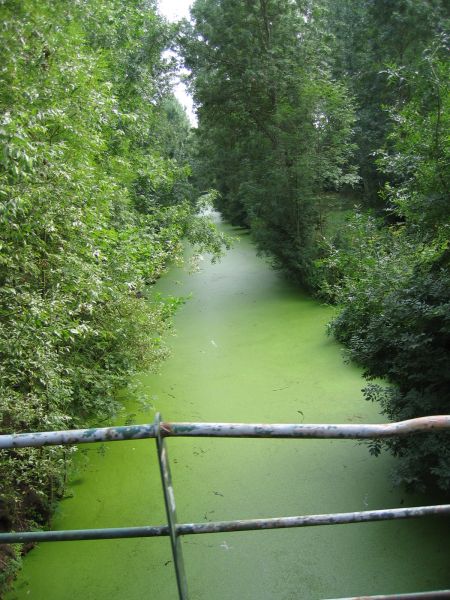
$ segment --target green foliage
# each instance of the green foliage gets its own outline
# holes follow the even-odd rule
[[[423,265],[414,269],[413,273],[401,283],[380,294],[380,285],[372,281],[365,294],[378,293],[379,297],[363,304],[360,294],[356,301],[352,300],[333,324],[333,330],[337,338],[349,347],[349,356],[363,366],[368,379],[380,377],[395,385],[388,389],[374,384],[365,389],[367,399],[380,402],[383,413],[393,420],[399,420],[435,414],[448,414],[450,410],[450,361],[448,351],[450,339],[450,290],[447,261],[446,268]],[[427,434],[387,442],[387,446],[401,458],[396,479],[413,487],[421,489],[428,485],[437,485],[445,491],[450,488],[450,446],[447,434]]]
[[[220,193],[216,206],[235,224],[250,226],[260,249],[271,256],[276,266],[287,269],[305,284],[311,287],[319,218],[318,202],[322,192],[354,184],[358,179],[350,163],[352,151],[353,105],[344,85],[333,80],[329,66],[327,41],[321,35],[322,14],[320,4],[312,9],[291,2],[267,0],[256,3],[246,3],[230,0],[219,3],[209,0],[198,0],[193,7],[194,26],[187,24],[182,41],[187,65],[192,71],[192,87],[199,114],[196,177],[203,187],[215,187]]]
[[[261,251],[271,256],[275,266],[283,269],[326,300],[339,303],[343,310],[330,327],[337,338],[347,346],[350,357],[363,365],[368,379],[383,378],[392,386],[386,390],[368,387],[367,398],[379,400],[384,413],[394,419],[450,412],[448,346],[449,283],[449,241],[448,69],[446,32],[449,11],[442,0],[363,1],[355,0],[308,2],[264,0],[256,2],[197,0],[192,9],[193,25],[186,24],[181,41],[187,66],[192,70],[191,84],[200,119],[195,145],[194,180],[203,189],[213,186],[221,193],[215,204],[231,222],[250,227]],[[417,487],[433,482],[447,490],[450,486],[449,445],[438,436],[429,435],[387,444],[401,458],[399,479]],[[361,205],[339,229],[327,226],[331,195],[359,184]],[[368,214],[367,207],[375,207],[376,213]]]
[[[0,551],[0,589],[6,588],[7,585],[14,576],[15,572],[21,568],[22,562],[22,544],[11,544],[11,545],[0,546],[1,553]]]
[[[330,0],[327,15],[327,30],[332,39],[333,53],[333,73],[340,80],[345,81],[356,101],[355,141],[357,145],[356,158],[361,178],[364,205],[383,210],[386,205],[379,191],[392,175],[377,168],[376,159],[378,150],[389,144],[388,139],[393,129],[393,122],[385,108],[410,100],[411,88],[403,85],[401,80],[394,81],[386,71],[387,65],[397,64],[401,69],[413,71],[421,59],[423,53],[445,29],[449,14],[448,4],[440,0],[396,0],[394,4],[389,0],[366,1],[356,0],[341,0],[337,3]]]
[[[174,31],[157,15],[153,2],[116,0],[71,2],[19,0],[0,3],[2,26],[0,105],[0,250],[0,433],[63,429],[109,420],[117,408],[115,392],[136,369],[156,368],[167,352],[162,340],[177,302],[155,297],[146,287],[160,277],[169,263],[182,257],[182,238],[187,236],[202,250],[220,254],[223,240],[203,218],[197,219],[188,163],[188,122],[169,90],[170,64],[161,57]],[[4,451],[0,463],[2,527],[21,529],[48,519],[55,500],[62,494],[71,453],[67,448]]]
[[[391,78],[402,78],[402,85],[409,87],[409,102],[400,101],[388,109],[393,122],[389,141],[392,149],[380,152],[378,165],[392,181],[385,186],[384,195],[392,213],[401,222],[386,228],[382,221],[359,213],[350,221],[338,245],[330,245],[327,256],[319,266],[324,269],[323,293],[345,306],[331,326],[335,336],[348,347],[349,357],[363,365],[367,379],[383,378],[393,386],[386,389],[372,384],[366,390],[367,399],[380,401],[383,413],[392,419],[399,420],[429,415],[450,413],[450,306],[449,247],[450,213],[448,201],[448,146],[445,142],[445,133],[448,129],[448,66],[444,53],[443,39],[439,39],[412,70],[391,65],[388,71]],[[397,480],[419,489],[435,484],[444,490],[450,489],[450,444],[447,434],[428,434],[385,443],[400,459]]]
[[[450,102],[449,85],[450,67],[447,59],[448,45],[448,37],[443,34],[437,37],[433,45],[424,51],[422,58],[411,68],[390,64],[386,71],[393,84],[400,82],[402,87],[408,90],[409,101],[405,103],[397,102],[389,108],[390,117],[395,124],[389,138],[392,151],[379,152],[378,165],[389,177],[391,183],[387,184],[383,195],[393,208],[396,214],[417,230],[424,239],[432,239],[439,237],[444,240],[449,238],[449,216],[448,193],[450,186],[450,151],[448,141],[448,134],[450,127]]]
[[[150,288],[170,262],[182,259],[182,238],[217,258],[229,241],[217,234],[206,213],[213,202],[231,222],[250,227],[261,251],[272,257],[273,263],[343,309],[330,328],[370,379],[383,378],[390,387],[369,384],[365,393],[391,420],[450,412],[449,236],[448,71],[445,6],[442,0],[356,1],[196,0],[192,25],[186,23],[181,32],[158,16],[154,0],[41,0],[3,0],[0,4],[2,34],[0,88],[0,432],[61,429],[109,419],[117,408],[115,392],[136,369],[155,369],[167,352],[162,340],[178,302],[153,295]],[[41,524],[50,516],[53,503],[63,492],[72,451],[62,448],[3,452],[0,463],[0,527],[20,529]],[[397,479],[419,489],[431,484],[450,489],[450,447],[447,437],[431,434],[386,443],[400,459]],[[162,58],[176,37],[183,50],[201,123],[195,134],[169,89],[174,60]],[[326,228],[328,197],[360,183],[366,204],[378,207],[378,217],[358,209],[338,231]],[[12,568],[20,562],[20,546],[7,559]]]

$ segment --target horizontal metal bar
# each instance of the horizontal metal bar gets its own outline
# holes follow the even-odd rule
[[[155,427],[153,423],[133,426],[123,426],[59,431],[24,433],[0,436],[0,449],[28,447],[38,447],[50,445],[66,445],[98,442],[119,441],[153,438],[155,437]]]
[[[350,597],[335,599],[333,600],[394,600],[398,599],[403,600],[413,600],[425,598],[438,599],[446,599],[450,598],[450,590],[442,590],[440,591],[434,591],[414,593],[407,593],[387,595],[363,596],[354,597]]]
[[[180,535],[258,530],[333,525],[386,520],[416,518],[440,515],[450,515],[450,504],[448,505],[441,505],[418,507],[339,513],[259,519],[224,521],[180,525]]]
[[[0,533],[0,543],[19,543],[42,542],[56,542],[71,541],[94,540],[119,539],[169,536],[169,529],[167,525],[161,526],[148,526],[113,528],[89,529],[50,531],[17,532],[5,533]]]
[[[348,439],[383,438],[406,435],[414,433],[444,430],[450,430],[450,415],[422,417],[394,423],[380,424],[256,424],[234,423],[203,423],[161,422],[162,437],[220,437],[243,438],[305,438]],[[144,439],[156,437],[156,429],[154,424],[139,425],[46,432],[23,433],[0,436],[0,449],[27,447],[39,447],[49,445],[60,445]]]
[[[434,430],[450,430],[450,415],[443,415],[418,418],[395,423],[379,424],[261,424],[227,423],[161,423],[161,428],[165,436],[200,437],[264,438],[318,438],[333,439],[342,438],[353,439],[390,437]]]
[[[436,516],[450,515],[450,504],[442,505],[402,508],[342,513],[338,513],[259,519],[255,519],[177,524],[175,527],[177,535],[190,535],[226,532],[247,531],[343,524]],[[102,539],[169,536],[169,529],[167,525],[160,526],[150,526],[98,529],[4,533],[0,534],[0,543],[16,543],[54,541],[68,541]]]

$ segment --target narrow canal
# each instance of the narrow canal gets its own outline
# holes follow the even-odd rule
[[[267,422],[380,422],[376,407],[362,400],[363,381],[359,369],[344,363],[341,348],[325,335],[325,327],[333,312],[295,289],[258,257],[248,235],[239,233],[241,240],[220,263],[213,265],[204,260],[200,271],[192,276],[176,268],[157,284],[160,291],[191,297],[176,315],[176,336],[170,339],[173,354],[157,375],[147,373],[136,379],[133,398],[146,396],[153,406],[144,411],[141,403],[129,399],[121,421],[152,422],[155,408],[168,420]],[[450,586],[449,543],[443,520],[429,520],[359,524],[305,529],[216,534],[183,538],[183,544],[190,595],[193,600],[313,599],[440,589]],[[389,476],[393,460],[386,455],[376,459],[354,441],[286,440],[172,439],[168,441],[179,520],[185,522],[375,509],[420,504],[431,500],[407,495],[391,486]],[[168,538],[152,539],[43,543],[26,557],[23,569],[8,600],[176,600],[177,595]],[[83,448],[66,500],[61,502],[53,524],[54,529],[127,526],[164,523],[164,509],[153,439]]]

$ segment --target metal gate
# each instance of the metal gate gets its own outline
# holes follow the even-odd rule
[[[170,536],[171,545],[179,596],[180,600],[188,600],[188,592],[180,536],[213,533],[343,524],[374,521],[415,518],[433,515],[450,515],[450,504],[393,509],[256,519],[194,523],[177,523],[175,500],[165,437],[277,438],[292,439],[304,438],[339,439],[379,439],[407,435],[413,433],[443,430],[450,430],[450,415],[424,417],[396,423],[378,424],[257,424],[231,423],[197,423],[163,422],[158,413],[153,424],[84,429],[53,432],[27,433],[0,436],[0,449],[62,445],[155,438],[167,518],[166,525],[77,530],[14,532],[0,534],[0,543],[14,543],[105,539]],[[365,597],[381,599],[450,598],[450,590],[428,592]]]

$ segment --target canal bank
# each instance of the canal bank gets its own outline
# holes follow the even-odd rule
[[[221,262],[212,266],[205,259],[194,276],[175,268],[157,284],[160,292],[191,297],[175,317],[176,336],[169,340],[173,353],[158,375],[144,373],[136,380],[121,421],[151,422],[157,409],[167,421],[299,422],[381,422],[377,407],[364,402],[361,392],[364,382],[358,369],[343,362],[341,348],[324,333],[333,312],[294,288],[257,256],[248,234],[240,232],[240,240]],[[376,523],[306,529],[207,535],[182,539],[191,598],[202,600],[320,598],[447,588],[449,545],[444,534],[444,521],[425,519],[420,521]],[[365,447],[349,440],[288,440],[172,439],[168,441],[179,521],[186,522],[364,510],[429,503],[392,487],[389,478],[391,457],[372,458]],[[170,600],[177,598],[168,538],[42,544],[27,556],[11,599],[68,600],[113,598]],[[52,526],[57,529],[156,524],[166,521],[153,439],[84,448],[66,500],[61,502]]]

